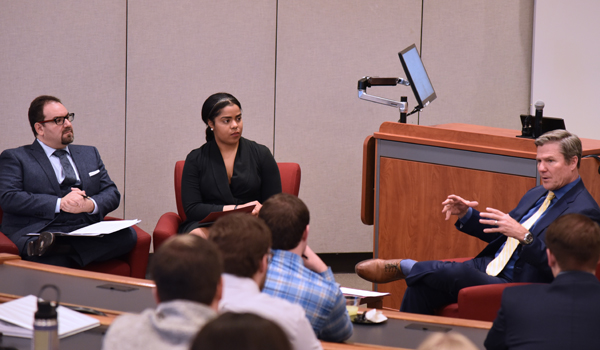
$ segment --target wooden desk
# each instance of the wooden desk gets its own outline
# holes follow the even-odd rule
[[[0,254],[0,292],[20,296],[25,296],[30,294],[37,295],[44,284],[55,284],[61,291],[61,302],[90,307],[101,310],[113,310],[121,312],[140,312],[146,308],[151,308],[156,306],[152,291],[155,285],[153,281],[60,267],[53,266],[20,260],[18,256],[7,254]],[[107,285],[117,289],[98,288]],[[122,291],[118,288],[130,289],[127,291]]]
[[[17,256],[0,253],[0,302],[4,302],[29,294],[37,294],[40,286],[46,283],[55,283],[61,290],[61,303],[90,307],[107,313],[109,317],[97,317],[103,326],[61,340],[61,349],[100,349],[104,333],[114,318],[124,311],[138,312],[148,307],[155,307],[154,301],[151,296],[151,289],[155,285],[150,281],[45,265],[23,261]],[[385,310],[383,312],[390,319],[383,325],[355,325],[353,337],[345,344],[322,342],[324,349],[337,350],[386,349],[413,349],[437,327],[462,333],[483,349],[483,341],[492,323],[477,321],[411,314]],[[29,349],[30,340],[10,337],[0,337],[0,346],[12,346],[18,349]],[[114,283],[120,286],[127,286],[137,288],[129,292],[121,292],[96,288],[99,284]],[[405,328],[410,325],[417,329]]]
[[[428,336],[437,331],[449,331],[458,332],[464,335],[476,344],[480,349],[484,349],[483,342],[492,323],[487,322],[403,313],[394,311],[382,310],[389,319],[386,323],[379,325],[354,325],[354,335],[345,343],[339,343],[321,342],[325,350],[349,350],[388,349],[403,350],[414,349]],[[60,340],[60,348],[64,350],[72,350],[86,349],[90,350],[101,349],[104,334],[114,319],[119,312],[108,310],[109,317],[91,316],[100,320],[102,326]],[[0,337],[0,346],[9,347],[26,350],[30,348],[30,339],[10,337]],[[17,296],[0,294],[0,303],[12,300]]]
[[[536,161],[536,148],[532,139],[515,138],[521,131],[462,124],[446,124],[433,127],[386,122],[381,125],[380,130],[365,140],[363,158],[363,189],[361,209],[361,218],[364,224],[374,225],[374,257],[386,259],[399,258],[409,258],[421,261],[475,256],[485,246],[485,242],[461,233],[454,228],[454,220],[445,221],[441,211],[441,204],[449,194],[457,194],[467,199],[479,201],[479,208],[491,207],[507,212],[513,209],[526,191],[539,183]],[[596,200],[600,200],[600,176],[598,172],[598,161],[592,158],[584,158],[581,163],[580,174],[587,188]],[[384,302],[386,307],[399,308],[406,286],[404,281],[373,286],[375,290],[392,293]],[[600,140],[582,139],[583,156],[600,153]]]

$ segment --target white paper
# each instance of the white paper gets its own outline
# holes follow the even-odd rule
[[[381,323],[387,320],[388,319],[381,311],[376,309],[368,310],[365,314],[365,319],[366,319],[374,323]]]
[[[363,290],[350,288],[342,287],[340,289],[344,295],[353,295],[363,297],[378,297],[383,296],[390,295],[390,293],[386,293],[370,291]]]
[[[102,221],[79,229],[62,235],[77,236],[95,236],[105,234],[109,234],[132,226],[138,224],[140,220],[135,219],[133,220],[122,220]]]
[[[34,315],[37,310],[37,297],[33,295],[28,296],[0,304],[0,319],[14,325],[19,326],[29,331],[26,336],[23,332],[22,337],[33,338],[33,329]],[[58,319],[58,332],[59,338],[61,338],[81,332],[99,326],[101,322],[96,319],[59,305],[57,309]],[[12,336],[20,336],[15,334]]]
[[[132,220],[120,220],[102,221],[79,229],[69,233],[57,232],[52,231],[56,234],[63,236],[96,236],[113,233],[125,228],[130,227],[137,224],[142,220],[134,219]],[[27,236],[39,236],[39,233],[28,233]]]

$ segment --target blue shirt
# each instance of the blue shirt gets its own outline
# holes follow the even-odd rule
[[[303,307],[316,335],[320,339],[327,341],[341,342],[347,339],[352,335],[353,327],[346,309],[345,300],[339,286],[335,281],[333,274],[329,267],[324,273],[317,273],[305,267],[302,258],[296,254],[283,250],[273,250],[273,257],[269,265],[265,284],[263,292],[267,294],[287,300]]]

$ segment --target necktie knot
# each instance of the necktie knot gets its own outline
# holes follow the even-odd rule
[[[66,150],[62,149],[60,150],[56,150],[53,152],[53,156],[54,155],[60,158],[68,154],[68,152]]]

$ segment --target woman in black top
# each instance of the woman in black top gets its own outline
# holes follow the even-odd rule
[[[267,147],[241,137],[243,128],[241,104],[235,97],[227,93],[218,93],[210,96],[204,103],[202,109],[202,119],[207,124],[206,133],[206,143],[188,154],[183,170],[181,187],[182,203],[187,219],[180,227],[180,232],[189,232],[206,237],[206,231],[198,227],[198,222],[206,217],[210,212],[227,211],[256,204],[253,214],[257,215],[262,203],[272,195],[281,192],[281,182],[277,164]]]

